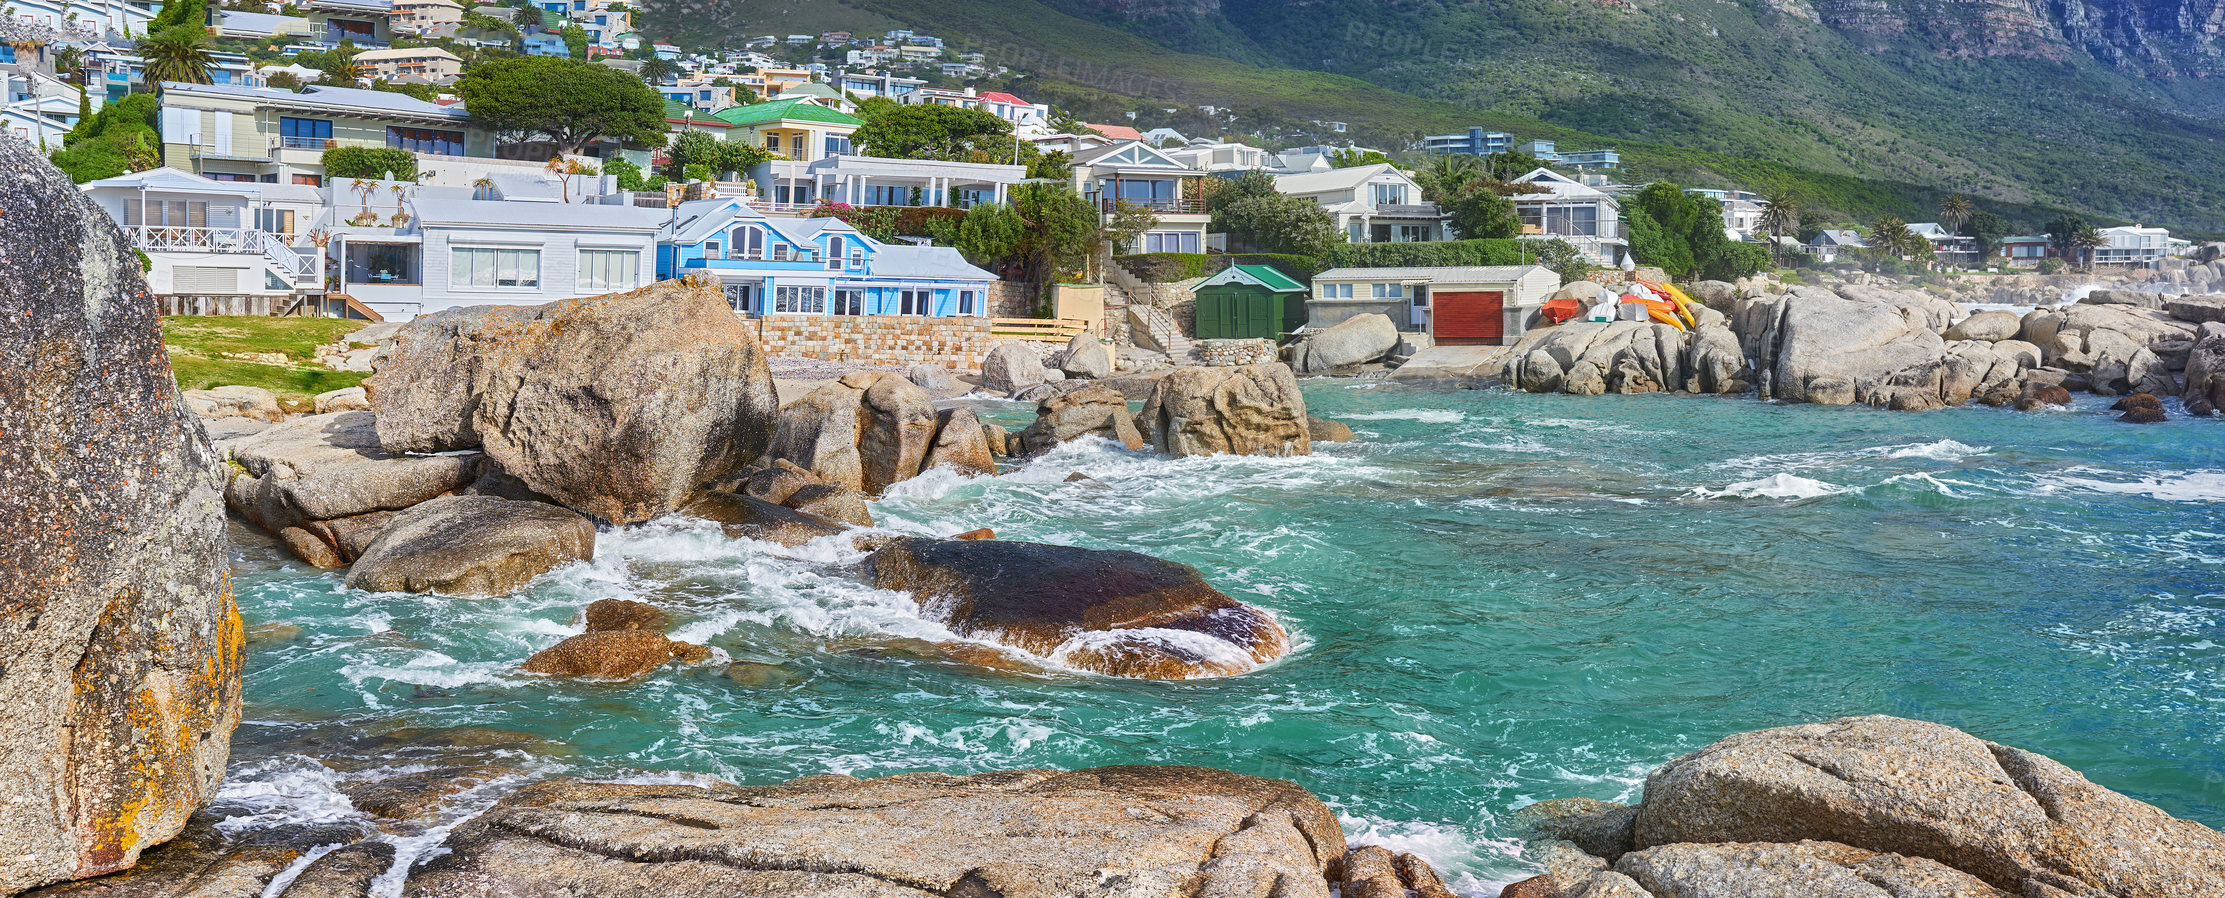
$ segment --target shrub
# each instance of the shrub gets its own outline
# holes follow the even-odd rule
[[[416,156],[409,151],[397,148],[379,147],[337,147],[323,151],[321,159],[329,179],[375,179],[414,180],[418,174]]]
[[[1148,283],[1168,283],[1205,276],[1208,272],[1208,257],[1202,254],[1176,253],[1144,253],[1116,256],[1115,261],[1130,273]]]

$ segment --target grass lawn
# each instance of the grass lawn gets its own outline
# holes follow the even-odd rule
[[[344,336],[366,326],[367,322],[332,318],[245,316],[179,316],[163,318],[164,337],[178,385],[184,391],[229,385],[245,385],[271,390],[288,410],[307,410],[313,395],[360,384],[366,373],[334,371],[312,363],[315,347],[340,341]],[[229,353],[282,353],[298,364],[280,365],[224,357]]]

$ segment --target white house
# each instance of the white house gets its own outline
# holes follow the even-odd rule
[[[1137,240],[1136,246],[1121,248],[1131,252],[1165,252],[1198,253],[1204,250],[1206,229],[1210,219],[1199,196],[1199,182],[1206,176],[1141,141],[1129,141],[1076,154],[1073,170],[1073,188],[1098,207],[1107,222],[1121,203],[1142,207],[1156,215],[1157,224]]]
[[[656,235],[671,217],[667,210],[580,202],[548,202],[537,193],[531,200],[469,198],[459,190],[404,187],[405,195],[390,207],[374,200],[371,214],[395,212],[369,224],[348,224],[350,205],[336,201],[328,255],[338,269],[336,288],[393,321],[464,306],[490,304],[533,304],[635,289],[654,282]]]
[[[23,19],[62,33],[66,38],[94,38],[130,35],[145,35],[149,24],[160,7],[160,3],[140,3],[129,0],[10,0],[6,5],[12,18]]]
[[[1390,316],[1402,331],[1428,334],[1436,345],[1503,345],[1513,343],[1538,322],[1543,304],[1561,285],[1560,277],[1547,267],[1529,266],[1374,268],[1337,268],[1314,275],[1314,294],[1308,303],[1310,328],[1326,328],[1359,314],[1378,313]]]
[[[1617,267],[1628,253],[1628,242],[1619,229],[1619,203],[1613,195],[1546,168],[1539,168],[1513,180],[1515,185],[1527,185],[1538,192],[1510,195],[1522,223],[1524,238],[1565,240],[1597,264]]]
[[[1976,238],[1957,234],[1936,222],[1908,224],[1910,231],[1927,241],[1932,248],[1935,256],[1942,262],[1959,266],[1975,266],[1980,260],[1979,250]]]
[[[1161,150],[1164,154],[1198,171],[1218,175],[1233,175],[1245,172],[1269,170],[1274,157],[1264,149],[1237,142],[1221,142],[1201,138],[1191,140],[1185,145]]]
[[[2092,264],[2123,267],[2151,267],[2160,263],[2172,250],[2169,229],[2136,225],[2098,229],[2105,242],[2092,251]]]
[[[1330,212],[1352,243],[1425,242],[1449,239],[1445,213],[1435,204],[1423,201],[1420,186],[1393,164],[1378,164],[1275,177],[1275,187],[1278,192],[1311,200]]]
[[[982,92],[980,96],[980,108],[1011,123],[1015,133],[1024,138],[1049,134],[1050,109],[1048,104],[1030,103],[1012,94],[1003,92]]]
[[[149,291],[159,296],[234,297],[278,297],[323,292],[322,270],[312,248],[303,253],[288,244],[306,237],[306,224],[317,215],[320,202],[314,191],[289,185],[222,182],[165,167],[87,183],[80,189],[116,221],[127,238],[149,256]]]
[[[1026,166],[844,155],[824,157],[807,165],[803,176],[817,186],[814,195],[831,201],[856,206],[900,206],[917,205],[968,208],[979,203],[1004,203],[1010,189],[1028,178]]]

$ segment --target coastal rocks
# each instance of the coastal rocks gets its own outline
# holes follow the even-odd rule
[[[1215,454],[1290,456],[1311,454],[1304,399],[1289,368],[1279,363],[1226,368],[1180,368],[1159,381],[1137,420],[1146,440],[1158,451],[1176,457]]]
[[[2173,319],[2194,324],[2217,322],[2225,323],[2225,294],[2194,297],[2178,297],[2165,302],[2164,309]]]
[[[1339,894],[1344,898],[1408,898],[1409,894],[1417,898],[1457,898],[1428,863],[1412,853],[1395,853],[1384,847],[1371,845],[1351,848],[1342,859]]]
[[[1696,337],[1667,324],[1620,321],[1612,322],[1574,322],[1529,332],[1510,351],[1500,377],[1510,386],[1532,392],[1559,392],[1581,395],[1694,391],[1711,393],[1744,391],[1744,360],[1730,331],[1719,326],[1704,328]]]
[[[1983,741],[1943,725],[1873,715],[1734,735],[1664,766],[1650,775],[1634,828],[1634,853],[1617,861],[1615,869],[1642,880],[1635,859],[1658,847],[1691,844],[1833,842],[1870,852],[1938,862],[2015,895],[2098,895],[2139,898],[2225,893],[2225,835],[2100,787],[2044,756]],[[1845,867],[1849,854],[1831,862]]]
[[[863,570],[877,588],[910,592],[923,610],[961,635],[989,639],[1080,668],[1110,675],[1162,679],[1231,675],[1281,656],[1288,648],[1288,634],[1271,616],[1211,588],[1195,568],[1136,553],[1014,542],[901,538],[890,541],[867,558]]]
[[[946,442],[942,434],[943,424],[956,418],[938,415],[927,392],[894,373],[856,372],[819,388],[782,410],[768,453],[770,458],[791,463],[824,484],[871,495],[921,473],[936,446],[949,441],[960,455],[965,450],[957,442],[972,438],[965,434],[951,434]],[[979,433],[978,418],[962,429]]]
[[[1797,895],[1812,898],[2015,898],[1976,877],[1930,859],[1870,851],[1825,841],[1803,841],[1790,844],[1672,844],[1633,853],[1619,861],[1614,870],[1657,898],[1733,898],[1758,895]]]
[[[1099,379],[1109,377],[1115,372],[1111,355],[1103,341],[1092,333],[1083,333],[1075,336],[1070,342],[1058,368],[1061,372],[1070,378]]]
[[[1185,898],[1196,895],[1328,898],[1328,870],[1346,851],[1334,813],[1296,784],[1192,767],[1112,767],[1070,772],[1027,770],[960,776],[924,773],[866,780],[821,775],[772,786],[617,785],[561,780],[528,786],[454,831],[445,854],[420,865],[403,893],[410,898],[491,898],[502,895],[716,895],[749,898],[806,895],[906,898],[995,895],[1007,898]]]
[[[790,547],[800,546],[820,537],[841,533],[846,528],[828,519],[749,496],[714,491],[702,495],[683,509],[681,514],[719,523],[728,537],[755,539]]]
[[[1339,373],[1382,358],[1397,346],[1400,337],[1395,323],[1386,315],[1372,313],[1357,315],[1308,337],[1290,350],[1291,367],[1297,374],[1318,374]]]
[[[1129,409],[1124,395],[1110,387],[1094,384],[1078,390],[1045,399],[1038,403],[1036,420],[1016,437],[1021,454],[1030,457],[1041,455],[1062,443],[1087,435],[1097,435],[1113,441],[1132,451],[1144,448],[1146,444]]]
[[[207,390],[188,390],[181,394],[188,410],[197,417],[208,418],[240,417],[275,423],[284,421],[286,416],[279,406],[276,395],[267,390],[255,386],[217,386]]]
[[[2205,403],[2211,408],[2225,407],[2225,323],[2212,322],[2203,325],[2190,351],[2184,373],[2185,386],[2181,396],[2191,411],[2197,403]]]
[[[313,397],[313,413],[320,415],[354,411],[370,411],[367,394],[363,387],[357,386],[321,393]]]
[[[2028,384],[2015,403],[2015,408],[2020,411],[2031,411],[2046,407],[2068,407],[2074,399],[2068,390],[2060,386],[2035,384]]]
[[[232,442],[229,453],[236,468],[225,489],[226,504],[245,519],[282,540],[299,559],[318,567],[336,567],[354,560],[389,517],[380,513],[402,510],[469,485],[477,477],[478,455],[394,456],[382,449],[372,413],[348,412],[302,417]]]
[[[964,384],[958,381],[951,371],[941,366],[928,364],[918,364],[909,369],[906,374],[908,380],[935,398],[947,398],[963,395],[967,390]]]
[[[831,521],[865,527],[874,526],[863,496],[854,490],[824,483],[810,472],[781,458],[768,467],[752,469],[724,479],[712,485],[710,493],[733,492],[813,515]]]
[[[2120,305],[2151,309],[2161,309],[2166,297],[2162,294],[2149,291],[2122,289],[2095,289],[2080,299],[2078,303],[2092,305]]]
[[[476,427],[476,409],[488,381],[506,364],[503,347],[522,336],[525,326],[539,313],[536,307],[481,305],[448,310],[413,319],[395,334],[375,374],[362,384],[372,410],[378,414],[378,443],[388,454],[433,453],[478,448],[482,442]]]
[[[982,388],[1010,395],[1045,382],[1043,361],[1034,348],[1023,341],[1002,342],[992,348],[983,361],[980,378]]]
[[[753,331],[741,324],[710,279],[689,277],[625,293],[555,302],[532,310],[528,321],[489,312],[477,321],[470,340],[458,336],[439,346],[449,327],[437,321],[413,342],[414,322],[403,330],[388,365],[366,383],[386,449],[462,448],[474,439],[509,475],[567,507],[620,526],[674,512],[705,485],[759,456],[769,440],[778,408],[768,368]],[[405,422],[469,417],[436,440],[388,437],[390,408]]]
[[[498,595],[510,592],[560,564],[592,558],[595,539],[595,524],[573,511],[544,503],[504,499],[490,496],[452,496],[424,502],[396,515],[354,564],[345,582],[349,588],[370,591],[426,592],[459,595]]]
[[[994,453],[989,441],[989,433],[973,410],[968,408],[951,408],[938,412],[934,421],[935,438],[922,464],[922,471],[946,467],[964,476],[993,475],[997,472]]]
[[[619,599],[603,599],[592,603],[582,612],[585,631],[592,632],[635,629],[662,631],[669,625],[669,616],[661,609],[643,602]]]
[[[0,692],[7,706],[0,741],[0,895],[130,867],[149,848],[175,837],[218,786],[239,717],[243,628],[230,588],[219,460],[179,396],[135,253],[108,217],[24,141],[0,137],[0,318],[0,351],[10,369],[0,380],[0,516],[9,533],[0,543],[0,576],[9,588],[0,609]]]
[[[523,672],[556,677],[624,681],[636,680],[675,659],[696,664],[712,657],[704,647],[672,640],[660,632],[640,629],[616,629],[586,632],[566,639],[531,656],[519,667]]]
[[[1943,335],[1948,340],[1972,340],[1994,342],[2013,339],[2021,332],[2022,319],[2014,313],[2002,310],[1982,310],[1950,326]]]
[[[1332,443],[1351,442],[1356,436],[1349,426],[1335,421],[1309,416],[1306,421],[1310,442],[1319,443],[1327,442]]]
[[[1978,341],[1947,342],[1938,335],[1940,310],[1909,299],[1910,293],[1851,287],[1840,288],[1842,295],[1812,288],[1796,288],[1781,296],[1756,299],[1745,305],[1739,318],[1744,348],[1756,361],[1756,378],[1761,397],[1835,405],[1859,403],[1902,410],[1925,410],[1968,401],[1974,392],[2015,380],[2022,366]]]

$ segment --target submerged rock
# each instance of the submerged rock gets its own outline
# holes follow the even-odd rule
[[[583,611],[584,629],[588,632],[634,629],[664,632],[670,624],[669,615],[661,609],[643,602],[619,599],[603,599],[592,603]]]
[[[566,779],[527,787],[454,831],[445,854],[418,867],[406,888],[408,898],[491,898],[508,895],[811,896],[1073,898],[1187,898],[1204,895],[1328,898],[1328,869],[1346,850],[1334,813],[1296,784],[1192,767],[1112,767],[1070,772],[1027,770],[960,776],[929,773],[865,780],[826,775],[761,787],[598,784]]]
[[[148,849],[175,837],[218,786],[239,717],[243,626],[231,594],[219,459],[179,396],[137,257],[109,217],[27,143],[11,134],[0,141],[0,353],[9,369],[0,378],[0,579],[8,585],[0,607],[0,690],[7,712],[0,730],[0,895],[130,867]]]
[[[708,659],[711,655],[703,647],[672,640],[660,632],[637,629],[619,629],[586,632],[566,639],[531,656],[520,668],[525,672],[559,677],[616,680],[634,680],[642,677],[676,658],[692,663]]]
[[[997,641],[1086,670],[1111,675],[1166,679],[1237,674],[1282,655],[1288,648],[1288,634],[1271,616],[1211,588],[1195,568],[1135,553],[1016,542],[903,538],[890,540],[866,559],[863,570],[878,588],[910,592],[923,610],[961,635]]]
[[[1312,454],[1305,404],[1291,370],[1281,362],[1233,367],[1184,367],[1160,380],[1138,419],[1148,441],[1159,451],[1175,457],[1216,454],[1287,456]]]
[[[1355,436],[1350,427],[1340,422],[1309,416],[1306,421],[1310,441],[1317,443],[1324,442],[1350,442]]]
[[[595,539],[594,523],[572,511],[544,503],[501,499],[489,496],[454,496],[428,501],[399,514],[349,571],[347,587],[367,591],[427,592],[460,595],[499,595],[511,592],[559,565],[592,558]]]
[[[843,532],[844,527],[828,519],[747,496],[712,491],[702,496],[682,510],[685,515],[719,523],[729,537],[761,540],[791,547],[804,545],[814,539]]]

